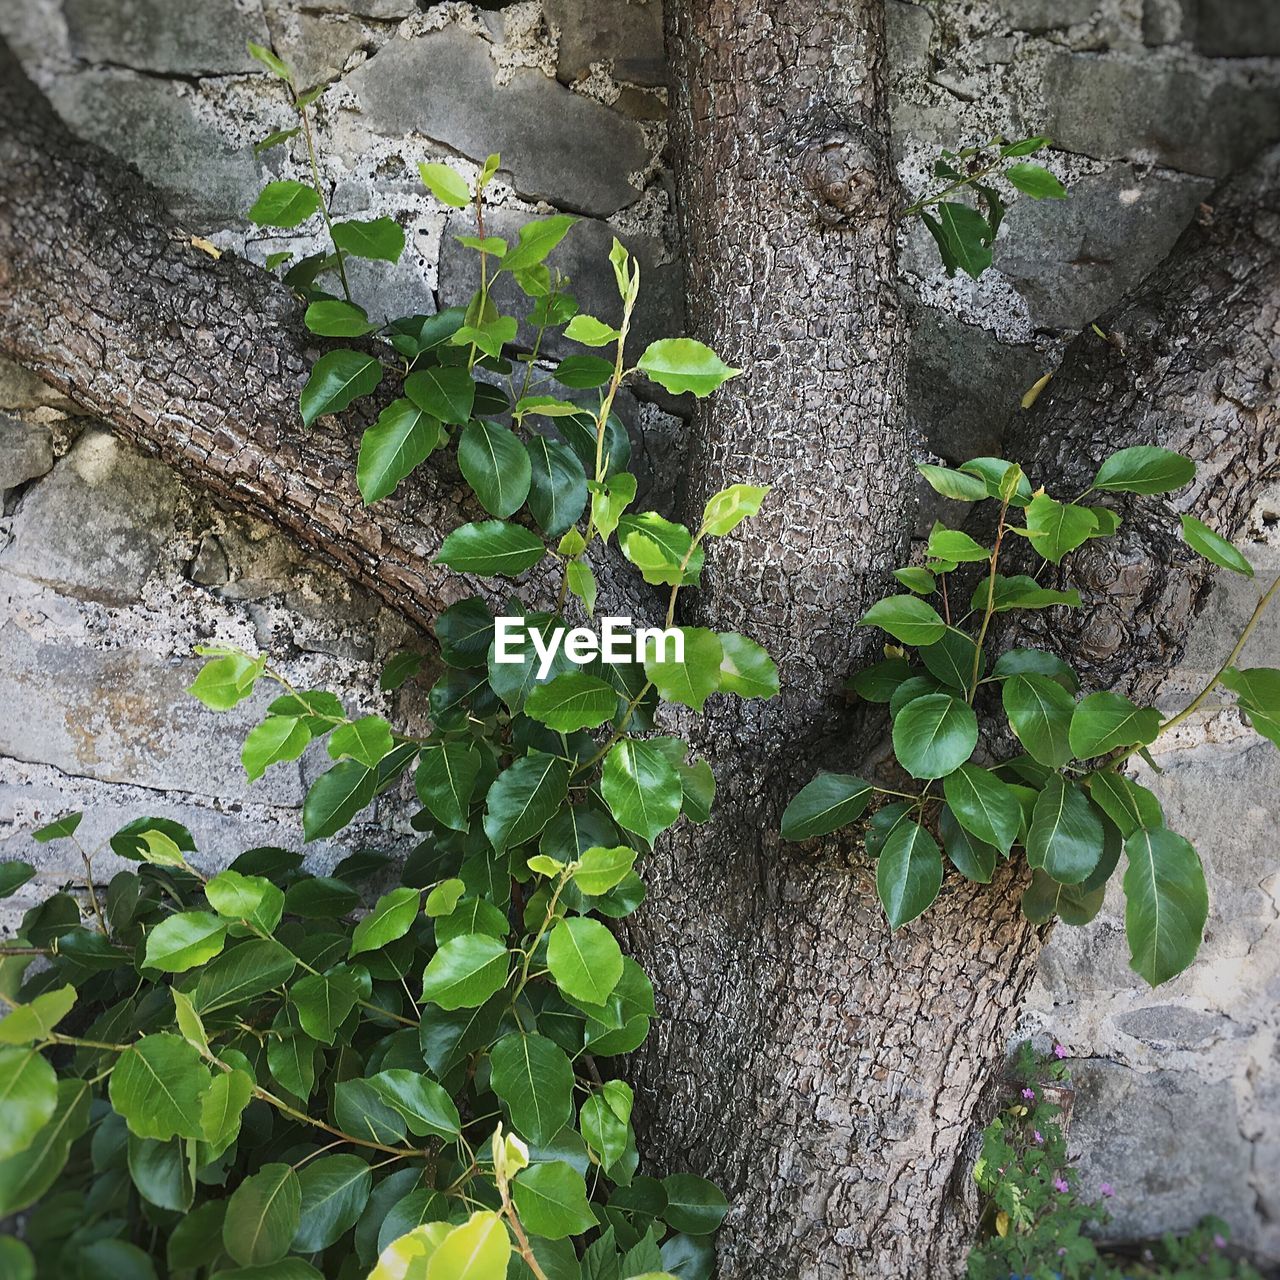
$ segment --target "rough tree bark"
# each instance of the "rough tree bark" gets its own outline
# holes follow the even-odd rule
[[[960,1271],[972,1226],[963,1153],[984,1085],[999,1062],[1036,961],[1040,937],[1019,915],[1020,874],[1006,869],[989,888],[951,878],[924,919],[891,936],[875,898],[873,872],[848,839],[787,846],[776,835],[784,804],[818,766],[861,772],[878,736],[845,713],[839,685],[878,641],[853,625],[902,561],[912,452],[899,413],[904,341],[894,296],[894,184],[884,148],[883,17],[879,0],[690,0],[668,7],[675,158],[695,333],[747,372],[698,413],[692,437],[687,518],[720,486],[737,480],[774,485],[764,513],[710,552],[696,620],[750,632],[779,658],[784,692],[775,702],[717,705],[697,733],[721,786],[711,825],[677,832],[649,864],[650,900],[630,939],[663,995],[663,1018],[638,1064],[648,1145],[658,1165],[690,1168],[724,1180],[735,1202],[720,1249],[724,1277],[948,1276]],[[1209,501],[1215,527],[1234,535],[1276,467],[1276,245],[1274,164],[1224,202],[1214,226],[1190,230],[1173,265],[1107,324],[1130,339],[1127,356],[1084,337],[1009,453],[1057,492],[1077,493],[1101,457],[1127,443],[1159,441],[1206,461],[1205,479],[1178,502]],[[1142,519],[1124,533],[1115,559],[1100,551],[1077,557],[1084,584],[1101,598],[1068,632],[1055,611],[1052,624],[1095,688],[1168,668],[1205,593],[1209,571]]]
[[[989,888],[951,880],[926,918],[890,937],[854,841],[783,847],[774,835],[783,804],[818,765],[858,768],[875,749],[877,727],[848,717],[838,686],[874,642],[852,626],[905,550],[911,447],[900,420],[902,325],[893,284],[893,188],[886,147],[880,0],[775,0],[739,7],[726,0],[685,0],[671,15],[677,81],[676,144],[695,318],[701,334],[749,372],[696,421],[687,506],[736,479],[775,484],[766,512],[714,549],[698,615],[767,642],[779,660],[786,692],[766,707],[715,706],[699,738],[720,777],[719,813],[711,826],[678,832],[649,864],[650,904],[631,941],[654,972],[665,1014],[651,1050],[637,1063],[653,1160],[724,1178],[736,1201],[721,1251],[725,1277],[949,1276],[961,1268],[966,1235],[964,1143],[1034,967],[1039,938],[1017,915],[1018,873],[1006,869]],[[275,522],[422,623],[472,585],[430,569],[425,558],[468,512],[450,468],[425,467],[402,496],[364,511],[351,478],[357,422],[345,417],[302,432],[293,400],[307,365],[307,341],[288,293],[246,264],[194,251],[141,182],[102,152],[71,139],[3,50],[0,57],[0,349],[223,498]],[[1213,478],[1183,498],[1233,536],[1276,465],[1277,164],[1273,161],[1223,195],[1210,225],[1190,228],[1168,265],[1104,326],[1127,337],[1126,356],[1083,337],[1009,451],[1051,487],[1122,443],[1157,440],[1207,460]],[[1077,556],[1086,584],[1101,595],[1074,632],[1097,686],[1138,671],[1147,686],[1170,659],[1204,595],[1207,572],[1135,518],[1114,557]]]

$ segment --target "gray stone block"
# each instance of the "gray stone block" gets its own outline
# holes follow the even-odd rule
[[[991,6],[1000,22],[1009,29],[1036,34],[1063,29],[1075,24],[1086,22],[1098,7],[1098,0],[995,0]]]
[[[1130,166],[1120,165],[1070,184],[1068,199],[1037,201],[1022,196],[1013,204],[995,254],[995,266],[1010,278],[1027,303],[1034,325],[1076,330],[1111,306],[1162,260],[1212,189],[1212,181],[1159,173],[1140,174]]]
[[[1247,1030],[1222,1013],[1201,1011],[1179,1005],[1160,1004],[1116,1017],[1116,1026],[1126,1034],[1153,1047],[1189,1049],[1245,1034]]]
[[[182,84],[115,71],[86,71],[58,78],[48,92],[55,108],[74,131],[136,165],[146,179],[171,195],[177,211],[206,226],[210,219],[241,224],[260,187],[259,170],[250,148],[232,149],[211,124],[197,114],[190,96],[194,91]]]
[[[1044,130],[1058,147],[1104,160],[1133,159],[1209,176],[1221,176],[1242,165],[1280,135],[1280,83],[1274,74],[1261,73],[1253,83],[1213,68],[1201,69],[1149,59],[1136,60],[1116,55],[1062,53],[1048,58],[1043,85],[1046,107]]]
[[[1184,0],[1190,10],[1189,21],[1194,45],[1201,53],[1216,57],[1251,57],[1280,55],[1280,5],[1273,0]]]
[[[935,453],[955,463],[974,456],[999,456],[1006,425],[1019,408],[1021,396],[1046,371],[1047,360],[1028,344],[1006,344],[984,329],[966,325],[940,309],[920,308],[912,335],[906,382],[907,415]]]
[[[82,599],[111,604],[129,604],[137,599],[145,581],[154,572],[165,539],[172,536],[179,484],[171,470],[162,463],[139,456],[109,434],[95,429],[84,433],[51,474],[28,492],[12,524],[12,541],[0,554],[0,571],[57,588]]]
[[[74,56],[92,64],[110,64],[163,74],[204,75],[244,72],[259,66],[247,52],[246,42],[269,43],[260,8],[228,0],[201,0],[197,3],[181,3],[173,0],[67,0],[63,4],[71,50]]]
[[[615,231],[603,222],[585,218],[573,227],[548,261],[570,277],[569,291],[577,300],[580,310],[613,324],[620,320],[621,305],[608,255]],[[684,331],[682,273],[678,263],[658,263],[660,245],[648,237],[619,236],[641,262],[641,290],[627,350],[633,359],[655,338],[681,335]],[[479,284],[478,256],[457,243],[455,235],[474,233],[472,222],[461,212],[450,217],[443,243],[440,264],[441,295],[445,306],[466,303]],[[486,230],[515,243],[520,226],[530,220],[525,214],[495,208],[486,219]],[[505,312],[522,318],[531,304],[508,278],[501,278],[494,299]],[[580,349],[554,333],[544,340],[543,351],[555,356]]]
[[[28,424],[0,413],[0,499],[4,492],[48,473],[53,467],[53,442],[51,433],[46,427]]]
[[[1210,1081],[1189,1071],[1138,1072],[1110,1062],[1092,1060],[1070,1064],[1077,1092],[1070,1135],[1071,1152],[1078,1155],[1086,1193],[1094,1196],[1102,1180],[1115,1187],[1115,1197],[1107,1204],[1114,1220],[1106,1229],[1107,1239],[1138,1238],[1192,1228],[1208,1213],[1222,1217],[1239,1233],[1247,1230],[1253,1194],[1249,1179],[1251,1146],[1241,1134],[1235,1098],[1229,1081]]]
[[[478,162],[494,151],[502,155],[503,165],[521,196],[548,200],[560,207],[599,216],[608,215],[633,202],[641,193],[627,178],[647,168],[650,158],[639,126],[598,103],[574,93],[534,68],[517,68],[507,83],[498,86],[487,40],[451,26],[409,39],[395,38],[347,77],[345,84],[358,96],[366,124],[379,134],[398,138],[411,133],[431,138]]]
[[[560,30],[557,73],[562,80],[571,81],[589,75],[591,64],[611,61],[616,80],[645,85],[661,85],[667,81],[667,66],[663,38],[663,12],[660,0],[544,0],[544,13]]]

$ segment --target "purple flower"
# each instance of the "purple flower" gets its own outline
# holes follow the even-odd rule
[[[1058,1250],[1058,1256],[1062,1257],[1066,1256],[1068,1250],[1064,1247],[1060,1247]]]
[[[1034,1142],[1037,1144],[1043,1144],[1043,1136],[1039,1130],[1035,1130],[1033,1134]]]
[[[1052,1184],[1055,1190],[1061,1193],[1065,1193],[1069,1191],[1069,1185],[1067,1181],[1059,1175],[1055,1175]]]
[[[1226,1247],[1227,1243],[1226,1239],[1220,1234],[1215,1234],[1213,1238],[1213,1243],[1216,1248],[1223,1249]]]
[[[1036,1094],[1035,1089],[1028,1087],[1022,1089],[1021,1095],[1024,1099],[1033,1100],[1036,1098]]]
[[[1101,1195],[1105,1198],[1110,1198],[1115,1196],[1115,1190],[1112,1184],[1104,1181],[1100,1184],[1099,1189]]]
[[[1064,1059],[1070,1056],[1067,1047],[1061,1043],[1054,1043],[1053,1052],[1056,1058],[1060,1059]]]

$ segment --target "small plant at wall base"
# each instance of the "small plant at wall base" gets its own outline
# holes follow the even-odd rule
[[[641,370],[673,391],[708,395],[733,374],[707,347],[684,339],[652,343],[632,368],[624,348],[641,281],[638,265],[616,241],[610,256],[622,315],[617,326],[579,313],[544,263],[573,220],[533,222],[510,249],[483,234],[483,187],[497,160],[482,173],[474,198],[483,286],[466,312],[401,321],[390,333],[406,391],[364,436],[357,478],[367,501],[379,500],[456,427],[461,469],[491,518],[448,533],[437,560],[470,575],[512,577],[548,558],[561,572],[557,611],[528,614],[515,661],[500,661],[494,617],[479,596],[452,605],[434,624],[445,669],[429,690],[430,733],[410,737],[378,715],[352,715],[329,690],[297,688],[261,656],[213,646],[190,691],[213,710],[228,711],[270,684],[276,691],[241,752],[249,779],[323,741],[332,765],[308,788],[302,815],[305,839],[329,838],[410,774],[421,806],[412,823],[422,837],[393,887],[367,906],[362,886],[392,873],[387,857],[358,852],[321,878],[303,872],[300,855],[273,848],[251,850],[212,876],[201,870],[191,833],[166,818],[140,818],[111,837],[112,851],[139,864],[96,891],[91,852],[84,850],[91,927],[71,894],[57,894],[25,915],[17,942],[0,948],[0,1095],[8,1099],[0,1153],[0,1216],[26,1211],[25,1241],[0,1239],[11,1272],[108,1277],[169,1275],[232,1280],[505,1280],[709,1278],[725,1195],[694,1173],[639,1176],[630,1087],[609,1075],[609,1062],[643,1043],[655,1012],[651,983],[608,928],[644,900],[636,862],[673,823],[708,819],[716,780],[683,740],[653,732],[662,701],[700,710],[712,694],[771,698],[779,680],[768,654],[745,635],[673,626],[680,591],[698,583],[707,538],[725,535],[758,511],[766,489],[736,484],[711,498],[696,529],[629,509],[637,488],[613,400],[624,380]],[[585,553],[613,537],[646,582],[666,591],[666,623],[684,642],[680,659],[663,649],[619,661],[540,657],[530,637],[553,637],[570,594],[591,614],[597,593]],[[535,354],[549,326],[611,355],[566,357],[551,373],[564,386],[599,388],[593,408],[543,395],[532,357],[518,376],[505,350],[517,329],[487,298],[500,263],[535,300]],[[373,389],[383,372],[380,358],[343,350],[320,358],[301,400],[307,421]],[[314,296],[307,313],[313,329],[355,323],[349,302]],[[453,204],[472,198],[456,172],[427,166],[427,185]],[[421,656],[401,653],[384,670],[382,689],[394,690],[421,671]],[[75,840],[81,815],[69,814],[36,832],[36,841]],[[0,888],[11,893],[35,872],[25,862],[0,865]],[[528,430],[533,417],[555,418],[561,438]],[[515,430],[481,416],[508,411]]]
[[[1099,912],[1107,883],[1124,853],[1125,924],[1133,969],[1154,986],[1186,969],[1197,953],[1209,909],[1200,857],[1183,837],[1168,829],[1155,794],[1124,775],[1124,765],[1186,719],[1218,689],[1229,690],[1254,730],[1280,745],[1280,670],[1236,668],[1235,662],[1280,584],[1271,583],[1225,664],[1186,708],[1169,717],[1108,691],[1079,697],[1079,678],[1063,658],[1037,649],[1013,649],[992,659],[986,648],[995,616],[1017,610],[1080,606],[1079,592],[1045,589],[1032,575],[1000,573],[1001,556],[1011,536],[1025,540],[1045,564],[1057,565],[1087,540],[1114,535],[1121,519],[1109,506],[1083,504],[1091,494],[1167,494],[1191,481],[1193,461],[1164,449],[1139,445],[1105,459],[1088,489],[1072,501],[1060,501],[1033,487],[1018,465],[996,458],[976,458],[956,470],[925,464],[919,468],[936,492],[956,501],[993,503],[998,511],[992,545],[982,545],[967,533],[935,523],[922,564],[894,572],[908,592],[879,601],[860,620],[894,637],[882,661],[852,677],[851,688],[868,701],[888,704],[896,765],[918,785],[885,786],[841,773],[821,774],[796,794],[782,818],[783,836],[798,841],[834,832],[860,819],[875,798],[884,798],[864,827],[865,848],[876,861],[876,889],[894,929],[927,911],[943,884],[943,853],[964,877],[987,884],[998,861],[1020,847],[1034,873],[1021,903],[1029,919],[1082,925]],[[1182,516],[1182,536],[1192,549],[1221,567],[1252,577],[1253,570],[1238,550],[1191,516]],[[1003,716],[1025,754],[993,764],[973,761],[981,740],[978,707]],[[976,581],[963,582],[963,565],[976,568]]]
[[[973,1173],[981,1195],[980,1240],[970,1253],[967,1265],[968,1280],[1209,1280],[1261,1280],[1255,1269],[1233,1260],[1225,1253],[1229,1232],[1222,1221],[1210,1217],[1186,1237],[1166,1236],[1157,1247],[1143,1249],[1137,1259],[1108,1256],[1084,1233],[1108,1223],[1107,1203],[1118,1193],[1109,1183],[1101,1183],[1099,1201],[1088,1201],[1081,1196],[1078,1173],[1068,1162],[1065,1136],[1060,1125],[1061,1108],[1051,1099],[1068,1078],[1065,1066],[1056,1056],[1040,1060],[1028,1041],[1019,1046],[1010,1074],[1017,1096],[984,1130],[982,1151]]]

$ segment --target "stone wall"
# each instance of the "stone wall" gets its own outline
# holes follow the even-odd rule
[[[0,28],[66,119],[166,188],[189,231],[261,263],[273,251],[312,252],[316,236],[251,229],[242,216],[266,178],[304,175],[288,147],[255,156],[251,143],[291,120],[283,92],[245,54],[245,39],[269,42],[324,91],[315,108],[323,174],[338,213],[397,217],[410,244],[398,267],[353,263],[356,296],[377,316],[438,309],[470,291],[466,265],[452,238],[463,226],[424,197],[415,172],[420,159],[473,163],[502,152],[493,222],[499,233],[552,206],[584,215],[560,258],[586,308],[605,310],[612,286],[603,254],[616,233],[642,258],[647,286],[640,338],[681,332],[681,287],[666,139],[660,0],[526,0],[508,5],[375,0],[0,0]],[[70,807],[84,808],[91,840],[144,812],[173,815],[192,827],[211,866],[256,843],[298,846],[300,797],[324,761],[310,754],[248,789],[237,758],[244,717],[208,714],[182,692],[196,669],[192,644],[220,639],[262,648],[293,677],[339,689],[353,706],[415,720],[414,694],[387,708],[375,676],[390,652],[420,643],[395,616],[263,527],[218,507],[12,367],[0,369],[0,857],[30,856],[29,828]],[[983,279],[947,279],[920,224],[902,230],[902,288],[915,317],[908,406],[925,448],[948,460],[995,451],[1024,390],[1055,365],[1064,344],[1160,261],[1190,218],[1206,216],[1215,181],[1280,136],[1280,7],[1270,0],[888,0],[895,153],[906,189],[922,194],[937,149],[1040,131],[1056,139],[1047,163],[1071,188],[1069,201],[1014,204]],[[1088,1179],[1117,1185],[1115,1234],[1141,1237],[1219,1212],[1258,1255],[1280,1260],[1280,964],[1276,824],[1280,760],[1222,710],[1180,733],[1150,784],[1206,858],[1214,901],[1203,960],[1154,994],[1129,973],[1118,897],[1087,930],[1057,930],[1025,1017],[1026,1033],[1057,1037],[1072,1050],[1079,1092],[1073,1135]],[[1171,707],[1214,669],[1253,604],[1250,584],[1224,582],[1160,701]],[[683,423],[662,404],[624,403],[651,501],[662,504],[679,472]],[[360,842],[398,851],[411,842],[403,805],[390,797],[337,847],[311,851],[322,865]],[[1258,509],[1251,556],[1262,570],[1280,569],[1280,497]],[[53,847],[17,907],[80,871]],[[1253,642],[1251,664],[1280,661],[1272,630]]]

